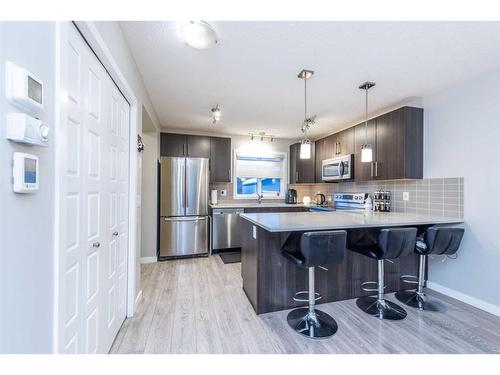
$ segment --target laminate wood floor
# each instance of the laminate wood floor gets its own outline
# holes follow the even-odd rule
[[[142,265],[143,298],[134,317],[124,322],[111,349],[111,353],[330,353],[500,353],[500,318],[435,292],[430,293],[446,302],[449,310],[445,313],[423,312],[407,307],[408,317],[401,321],[381,321],[360,311],[353,300],[321,304],[318,308],[332,315],[340,328],[335,336],[322,340],[313,340],[305,338],[294,332],[286,323],[287,311],[271,313],[257,316],[243,292],[239,264],[224,264],[218,256],[189,259]],[[387,299],[396,301],[392,294]]]

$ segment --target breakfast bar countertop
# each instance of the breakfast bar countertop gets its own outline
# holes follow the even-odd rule
[[[375,227],[390,227],[416,225],[449,224],[456,224],[463,223],[464,219],[410,213],[392,212],[375,212],[355,211],[343,210],[345,211],[321,212],[300,212],[268,213],[250,213],[240,214],[241,217],[270,232],[282,232],[339,229],[368,228]]]

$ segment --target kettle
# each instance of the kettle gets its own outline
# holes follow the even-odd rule
[[[320,193],[317,193],[315,197],[315,201],[317,205],[322,205],[326,202],[326,198],[324,194]]]
[[[297,202],[297,191],[294,189],[288,189],[286,193],[285,199],[285,203],[290,204],[296,204]]]

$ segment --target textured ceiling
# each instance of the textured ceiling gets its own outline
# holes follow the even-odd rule
[[[262,131],[284,138],[299,138],[303,113],[303,82],[296,77],[301,68],[313,69],[316,73],[308,82],[309,113],[317,115],[316,125],[310,132],[312,138],[328,134],[362,120],[364,116],[364,93],[356,87],[368,79],[378,84],[370,91],[370,113],[377,113],[413,98],[423,98],[430,93],[447,88],[485,72],[492,72],[500,68],[500,23],[426,22],[210,22],[218,34],[219,44],[214,49],[200,51],[188,47],[178,36],[176,22],[147,22],[120,22],[163,128],[227,134],[244,134]],[[210,108],[218,103],[222,109],[222,121],[216,125],[211,125]]]

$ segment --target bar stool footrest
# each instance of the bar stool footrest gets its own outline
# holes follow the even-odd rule
[[[300,292],[296,292],[294,296],[292,297],[294,301],[299,302],[309,302],[309,299],[307,298],[300,298],[301,295],[305,295],[308,296],[309,291],[298,291]],[[317,301],[321,299],[322,297],[319,292],[315,292],[315,301]]]
[[[363,291],[370,292],[378,292],[378,282],[374,281],[366,281],[361,284],[361,288]],[[375,285],[375,288],[367,288],[366,285]],[[384,286],[384,290],[386,287],[387,286]]]
[[[411,275],[401,275],[400,278],[401,281],[405,283],[413,284],[417,285],[419,283],[418,278],[417,276]]]

